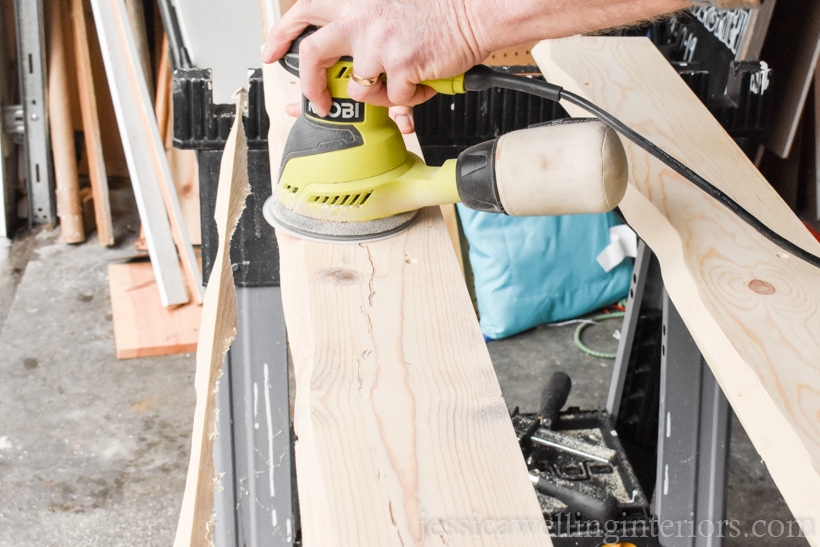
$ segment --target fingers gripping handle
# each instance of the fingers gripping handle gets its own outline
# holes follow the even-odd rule
[[[494,141],[486,142],[466,150],[459,156],[457,172],[458,193],[463,203],[473,209],[491,212],[501,212],[514,216],[560,215],[605,212],[617,206],[626,191],[628,169],[626,156],[618,134],[598,119],[574,119],[554,122],[507,134]]]

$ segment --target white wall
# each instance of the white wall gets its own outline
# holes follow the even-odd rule
[[[260,52],[266,32],[263,28],[263,9],[269,21],[275,4],[270,0],[173,0],[175,5],[185,43],[195,67],[213,69],[214,104],[232,103],[231,96],[239,87],[247,87],[248,70],[261,68]]]

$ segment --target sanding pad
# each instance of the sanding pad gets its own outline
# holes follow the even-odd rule
[[[416,216],[417,211],[411,211],[375,220],[336,222],[317,219],[300,215],[283,206],[273,195],[266,202],[263,207],[263,214],[268,223],[275,227],[302,239],[343,243],[357,243],[374,241],[390,237],[408,228]]]

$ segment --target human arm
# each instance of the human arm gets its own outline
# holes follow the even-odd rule
[[[686,0],[299,0],[271,30],[263,54],[263,62],[273,62],[285,53],[294,39],[310,24],[322,27],[302,42],[300,49],[300,79],[303,92],[321,115],[328,112],[330,104],[325,71],[342,56],[349,55],[354,58],[354,73],[369,79],[384,73],[387,77],[371,86],[363,86],[351,81],[348,91],[353,99],[381,105],[416,105],[428,99],[436,93],[419,82],[457,75],[482,62],[494,51],[522,43],[551,38],[558,38],[627,24],[689,7],[693,2]]]

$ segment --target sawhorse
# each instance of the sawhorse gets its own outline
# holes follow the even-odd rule
[[[726,495],[731,411],[728,402],[677,311],[664,290],[658,260],[644,243],[640,242],[628,298],[622,331],[606,407],[622,437],[624,430],[635,430],[642,418],[647,419],[647,408],[638,408],[630,399],[649,386],[627,386],[642,375],[653,376],[651,358],[656,354],[651,341],[659,339],[658,396],[654,512],[657,521],[660,544],[666,547],[719,547],[726,532]],[[648,346],[650,363],[642,353]],[[652,332],[655,324],[660,331]],[[636,444],[647,444],[635,439]]]

